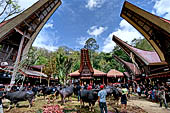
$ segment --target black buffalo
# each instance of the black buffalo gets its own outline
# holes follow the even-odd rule
[[[42,86],[40,87],[39,87],[37,91],[38,91],[40,94],[41,92],[44,97],[44,100],[46,96],[49,95],[53,94],[57,97],[59,93],[59,91],[57,87],[48,87]]]
[[[107,95],[108,96],[112,96],[114,91],[114,87],[110,86],[106,86],[105,91],[106,89]]]
[[[65,101],[65,98],[68,97],[69,98],[74,92],[74,86],[68,86],[70,87],[63,88],[60,90],[59,91],[60,97],[61,95],[61,100],[64,105]]]
[[[6,92],[4,96],[4,98],[8,99],[9,101],[10,99],[10,105],[8,109],[9,111],[11,108],[12,104],[15,104],[15,108],[17,104],[19,101],[27,101],[28,99],[29,104],[29,108],[32,107],[32,101],[35,95],[35,93],[31,90],[27,90],[29,91],[22,91],[10,92]]]
[[[89,111],[95,110],[93,108],[93,105],[94,107],[96,100],[97,102],[98,96],[98,94],[99,90],[93,89],[94,90],[89,90],[83,89],[80,93],[80,108],[82,106],[82,102],[84,107],[84,102],[90,103],[89,104]]]
[[[117,106],[119,101],[119,100],[121,96],[121,93],[120,92],[116,87],[112,86],[107,86],[105,89],[107,93],[107,96],[112,97],[113,95],[115,102],[116,100]],[[109,99],[110,99],[110,98],[109,97]]]

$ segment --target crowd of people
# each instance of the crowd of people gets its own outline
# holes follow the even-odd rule
[[[137,93],[140,99],[142,94],[149,100],[153,102],[158,102],[160,103],[160,107],[162,107],[163,102],[166,109],[167,107],[168,109],[168,105],[167,102],[170,102],[170,85],[169,85],[166,83],[160,83],[152,84],[148,84],[133,82],[134,83],[130,86],[129,91],[130,94],[135,93]]]
[[[162,107],[164,103],[164,105],[167,110],[168,106],[168,103],[166,103],[170,101],[170,85],[169,85],[166,83],[158,83],[153,85],[149,84],[145,84],[141,82],[141,83],[134,82],[130,84],[127,83],[114,86],[120,91],[121,95],[120,99],[121,107],[121,111],[126,112],[127,110],[127,104],[128,98],[129,98],[133,95],[138,95],[139,99],[143,97],[149,100],[150,101],[154,102],[158,102],[160,105],[160,107]],[[90,90],[94,88],[100,88],[102,93],[98,93],[99,99],[99,104],[101,111],[101,113],[105,110],[106,113],[107,109],[107,105],[105,100],[107,93],[106,94],[103,90],[105,86],[106,85],[94,85],[89,84],[80,86],[78,86],[78,94],[80,94],[81,87],[82,88],[87,88],[85,89]],[[101,99],[101,97],[104,97],[104,100]],[[79,100],[79,96],[81,95],[78,95],[78,102]]]
[[[128,83],[116,85],[114,86],[117,88],[121,95],[120,98],[121,107],[121,111],[127,112],[126,106],[127,108],[127,104],[128,98],[129,98],[133,95],[138,94],[138,97],[141,98],[142,96],[146,96],[145,97],[153,102],[159,102],[161,108],[164,103],[165,108],[168,108],[168,106],[167,102],[169,102],[170,96],[169,98],[170,87],[168,84],[164,83],[154,85],[134,82],[130,84],[128,84]],[[107,108],[106,99],[107,93],[105,89],[106,85],[101,84],[99,85],[91,84],[87,85],[89,84],[82,85],[78,84],[76,85],[77,93],[77,97],[79,102],[80,100],[80,93],[82,89],[92,90],[93,89],[100,89],[100,91],[98,93],[98,99],[99,105],[101,112],[102,113],[107,113]],[[32,85],[29,83],[27,84],[22,85],[20,84],[14,85],[11,89],[11,91],[27,90],[31,90],[35,92],[38,90],[39,85]],[[54,86],[49,86],[54,88],[54,93],[56,89],[56,87]],[[1,100],[0,103],[1,104],[2,104]]]

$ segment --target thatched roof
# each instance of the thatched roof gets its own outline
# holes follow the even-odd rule
[[[112,69],[107,73],[107,77],[116,77],[114,78],[119,77],[124,77],[123,73],[117,70],[113,69]]]
[[[106,76],[107,74],[101,71],[97,70],[93,68],[94,72],[93,76]],[[68,75],[72,77],[79,76],[80,76],[80,73],[78,69],[77,71],[71,73]]]

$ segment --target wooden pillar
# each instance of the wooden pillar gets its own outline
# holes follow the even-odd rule
[[[90,84],[93,84],[93,79],[91,79],[90,82]]]
[[[21,39],[21,41],[19,47],[17,56],[14,67],[12,76],[10,84],[11,87],[10,88],[15,84],[15,78],[16,74],[18,71],[18,65],[20,61],[22,53],[23,46],[25,38],[25,36],[26,32],[25,31]]]
[[[80,78],[80,84],[82,87],[82,83]]]
[[[40,85],[42,81],[42,74],[40,77]],[[42,73],[42,66],[41,68],[41,75]]]
[[[103,85],[104,83],[104,76],[103,78]]]

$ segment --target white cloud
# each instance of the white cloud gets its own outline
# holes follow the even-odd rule
[[[38,35],[35,40],[33,44],[33,46],[38,47],[44,48],[51,51],[55,51],[58,47],[56,47],[56,43],[58,42],[59,37],[56,37],[55,35],[57,31],[56,32],[52,32],[48,31],[48,29],[52,29],[54,28],[53,24],[53,20],[50,20],[49,22],[45,24],[43,28]],[[28,8],[38,1],[39,0],[18,0],[19,7],[20,5],[22,10],[23,8],[24,10]]]
[[[105,39],[104,44],[103,50],[101,51],[106,52],[111,52],[116,44],[112,41],[112,36],[114,35],[118,37],[124,41],[127,41],[129,43],[135,38],[144,37],[134,28],[132,28],[134,27],[130,25],[127,21],[123,20],[122,20],[119,25],[119,29],[118,29],[115,31],[109,34],[109,36]]]
[[[56,47],[56,43],[58,42],[59,37],[56,36],[57,31],[53,32],[48,31],[48,29],[52,29],[54,28],[53,24],[53,20],[50,21],[44,25],[43,29],[41,30],[39,34],[36,38],[33,44],[33,46],[39,47],[47,49],[51,51],[55,51],[58,47]],[[25,10],[30,7],[39,0],[17,0],[18,4],[19,5],[21,10]],[[1,7],[0,10],[2,9]],[[13,16],[15,16],[14,14]]]
[[[84,6],[90,10],[91,10],[95,8],[99,8],[104,4],[105,0],[88,0],[87,4]]]
[[[47,50],[54,51],[58,48],[56,45],[58,41],[59,37],[56,36],[56,33],[58,32],[50,32],[44,29],[42,30],[41,31],[37,37],[33,44],[33,46],[47,49]]]
[[[168,0],[157,0],[153,8],[153,11],[151,11],[155,14],[159,16],[163,16],[165,18],[170,20],[170,1]]]
[[[33,44],[33,46],[34,46],[47,49],[47,50],[54,51],[58,48],[56,45],[58,41],[59,37],[56,36],[57,31],[55,29],[55,32],[49,30],[52,29],[53,29],[53,20],[52,20],[50,21],[44,25],[43,29],[41,30],[39,34],[36,38],[36,39]]]
[[[76,42],[82,46],[84,46],[86,41],[86,39],[87,41],[89,37],[79,37],[81,38],[77,38]]]
[[[104,32],[106,29],[107,31],[107,27],[102,27],[92,26],[87,32],[89,35],[97,37],[98,36]]]
[[[22,10],[23,8],[24,10],[28,8],[38,1],[39,0],[16,0],[18,1],[18,4]]]
[[[55,21],[51,20],[45,24],[43,28],[46,29],[50,28],[51,29],[55,28],[54,27],[54,26],[53,22]]]
[[[46,23],[44,26],[44,28],[51,28],[52,29],[53,28],[53,24],[51,23]]]
[[[136,29],[127,22],[124,20],[122,20],[119,25],[119,28],[115,31],[111,33],[110,34],[106,39],[104,42],[104,46],[102,51],[105,52],[111,52],[116,44],[112,41],[112,36],[115,35],[124,41],[127,41],[129,43],[135,38],[143,37]],[[155,2],[155,4],[153,8],[152,13],[156,14],[157,15],[167,19],[170,20],[170,4],[169,0],[151,0]]]
[[[104,44],[104,46],[102,50],[104,52],[111,52],[113,49],[115,45],[115,44],[112,40],[113,33],[109,34],[109,36],[105,39]]]

